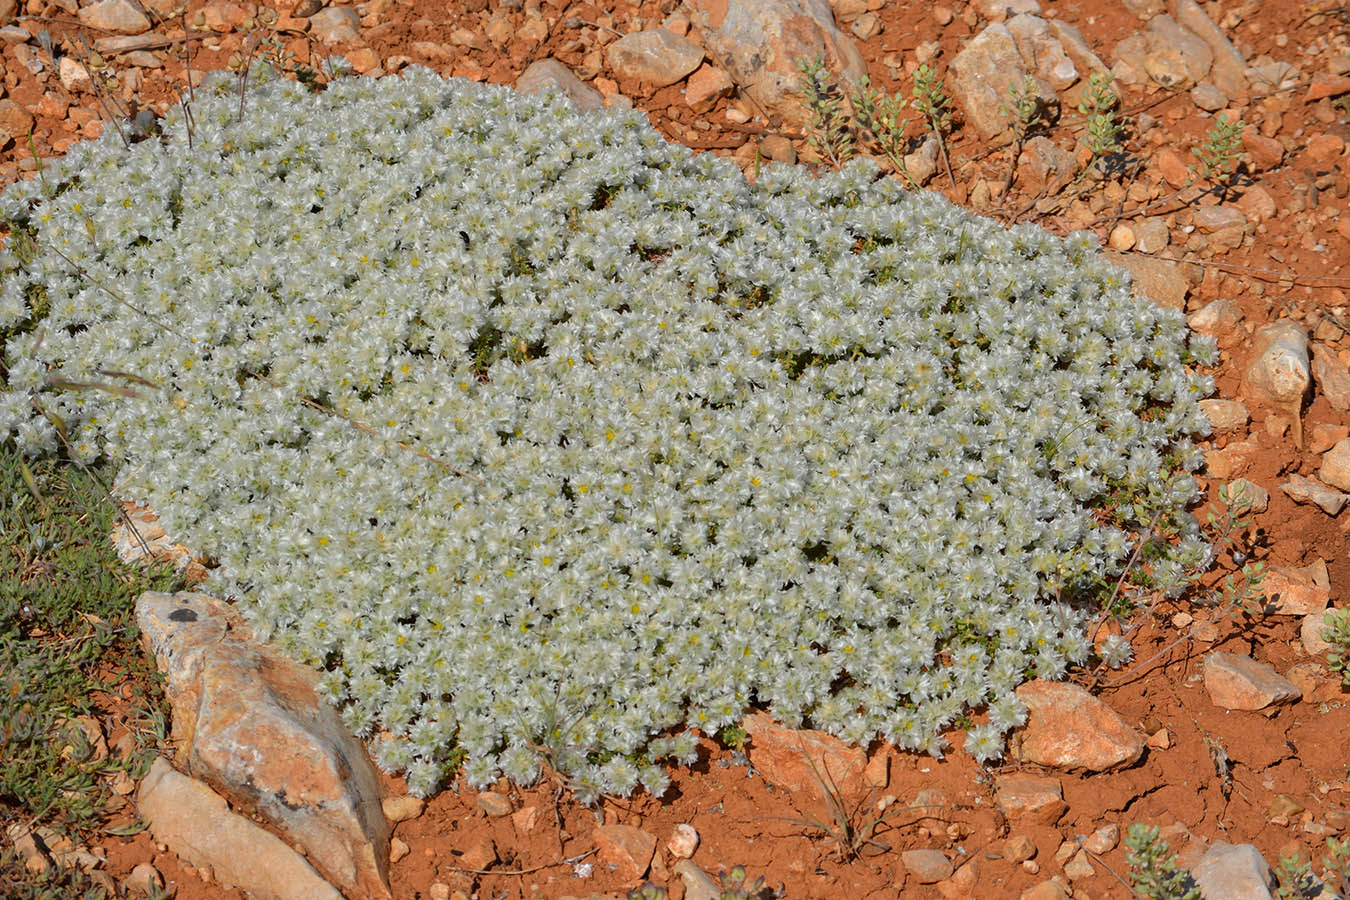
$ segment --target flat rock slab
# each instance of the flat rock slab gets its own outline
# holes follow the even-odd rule
[[[257,900],[342,900],[342,894],[330,884],[295,850],[245,817],[230,810],[225,799],[203,783],[178,772],[161,757],[154,761],[147,776],[141,781],[136,798],[138,811],[156,840],[164,844],[181,859],[201,869],[209,866],[214,880],[245,891]]]
[[[1022,685],[1016,692],[1029,711],[1028,723],[1014,735],[1013,752],[1021,760],[1068,771],[1084,770],[1098,772],[1124,768],[1136,762],[1144,751],[1144,738],[1103,702],[1076,684],[1037,680]]]
[[[318,675],[255,642],[236,612],[226,604],[202,593],[144,593],[137,599],[136,614],[145,647],[166,677],[166,692],[172,708],[172,736],[181,749],[179,758],[191,776],[204,781],[238,808],[257,815],[298,846],[325,877],[351,897],[388,898],[390,830],[381,808],[378,778],[362,746],[346,729],[333,709],[320,701],[315,689]]]
[[[1292,702],[1301,698],[1302,692],[1296,685],[1276,672],[1273,668],[1248,656],[1221,652],[1210,652],[1203,665],[1204,685],[1213,703],[1225,709],[1254,711],[1281,703]]]
[[[782,726],[765,713],[755,713],[745,718],[740,725],[751,738],[748,754],[751,764],[768,782],[791,791],[822,792],[822,780],[827,788],[832,780],[839,788],[860,777],[868,761],[864,752],[825,732],[793,729]]]

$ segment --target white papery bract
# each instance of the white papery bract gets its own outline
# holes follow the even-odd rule
[[[1213,356],[1208,343],[1191,347],[1181,314],[1139,302],[1085,234],[1062,241],[1035,227],[1002,228],[930,194],[909,194],[865,163],[813,179],[798,168],[771,167],[751,186],[730,163],[664,143],[636,112],[575,113],[562,98],[523,96],[413,68],[397,79],[338,79],[319,95],[259,69],[241,122],[233,81],[210,79],[196,93],[191,147],[181,117],[168,119],[163,138],[124,148],[113,136],[77,146],[44,177],[6,190],[0,209],[31,249],[10,240],[0,257],[0,318],[9,376],[0,429],[27,451],[52,452],[59,420],[87,458],[102,452],[121,466],[120,492],[156,508],[171,535],[223,563],[206,587],[235,601],[261,637],[325,673],[322,692],[417,793],[428,793],[461,756],[471,783],[538,778],[537,760],[557,766],[585,796],[666,786],[656,761],[693,758],[692,734],[733,724],[752,706],[862,742],[883,734],[905,747],[942,753],[941,729],[988,705],[992,715],[967,740],[978,759],[992,758],[1025,712],[1010,693],[1029,673],[1057,676],[1089,653],[1075,597],[1124,565],[1140,509],[1181,510],[1195,485],[1170,476],[1197,463],[1186,430],[1204,423],[1195,402],[1211,388],[1183,362]],[[58,390],[55,378],[127,389]]]

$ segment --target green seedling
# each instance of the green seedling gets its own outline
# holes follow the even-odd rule
[[[1135,823],[1129,827],[1124,841],[1127,848],[1126,860],[1130,867],[1129,878],[1136,893],[1151,900],[1202,900],[1201,892],[1194,884],[1189,872],[1179,866],[1166,841],[1161,839],[1158,827]]]
[[[810,61],[799,61],[798,66],[801,73],[800,85],[811,114],[809,143],[826,163],[836,169],[856,155],[855,141],[849,123],[849,118],[843,107],[845,96],[841,88],[831,77],[822,60],[817,58]]]
[[[946,144],[951,128],[951,101],[946,93],[944,82],[936,69],[925,63],[915,69],[912,106],[923,116],[927,127],[938,140],[939,152],[953,190],[957,189],[950,162]]]

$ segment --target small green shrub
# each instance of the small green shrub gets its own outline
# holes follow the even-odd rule
[[[1128,874],[1131,883],[1138,894],[1151,900],[1202,900],[1201,892],[1194,884],[1189,872],[1178,866],[1167,842],[1161,839],[1158,827],[1136,823],[1128,827],[1124,843],[1127,848],[1126,861],[1131,868]]]

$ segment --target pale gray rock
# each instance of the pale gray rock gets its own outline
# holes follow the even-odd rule
[[[939,163],[939,145],[936,137],[930,134],[919,145],[915,150],[904,157],[906,168],[912,178],[920,185],[925,184],[937,171]]]
[[[172,734],[184,767],[241,809],[256,814],[305,851],[312,864],[340,889],[366,897],[389,898],[389,826],[381,809],[378,778],[362,745],[346,730],[336,712],[317,696],[317,674],[256,643],[236,612],[226,604],[203,594],[146,592],[136,601],[136,618],[145,647],[166,677],[166,691],[172,710]]]
[[[1221,347],[1230,347],[1242,341],[1246,336],[1242,324],[1244,317],[1241,309],[1235,302],[1225,299],[1220,299],[1211,302],[1195,312],[1188,319],[1188,324],[1195,332],[1215,338]]]
[[[704,52],[700,47],[664,28],[659,27],[626,35],[608,45],[605,54],[611,70],[621,77],[634,79],[659,87],[676,83],[695,71],[703,61]]]
[[[1062,783],[1057,778],[1025,772],[1011,772],[995,776],[996,805],[1010,821],[1028,824],[1054,826],[1069,808],[1063,797]],[[1034,855],[1033,849],[1024,859]]]
[[[1210,72],[1210,78],[1216,87],[1230,98],[1244,96],[1250,88],[1245,73],[1246,61],[1223,32],[1194,0],[1175,0],[1174,10],[1177,23],[1203,40],[1211,50],[1213,57]]]
[[[1196,865],[1191,870],[1193,880],[1206,898],[1222,898],[1226,900],[1274,900],[1273,890],[1278,886],[1275,876],[1257,848],[1250,844],[1233,845],[1222,841],[1215,841]]]
[[[1246,406],[1240,402],[1236,401],[1217,399],[1206,399],[1198,402],[1210,421],[1214,432],[1219,433],[1238,430],[1245,427],[1250,420],[1250,415]]]
[[[1259,662],[1248,656],[1215,651],[1207,654],[1203,667],[1205,689],[1214,704],[1224,709],[1256,711],[1274,705],[1296,701],[1302,696],[1299,688],[1268,665]]]
[[[1079,79],[1079,71],[1046,20],[1036,15],[1025,13],[1010,17],[1005,24],[1013,35],[1026,67],[1058,91],[1069,87]]]
[[[1326,625],[1326,619],[1329,609],[1323,609],[1308,614],[1302,619],[1300,627],[1300,641],[1306,654],[1316,657],[1320,657],[1332,650],[1332,645],[1322,638],[1322,632]]]
[[[1216,112],[1225,108],[1229,102],[1229,98],[1226,93],[1221,90],[1210,81],[1205,81],[1192,88],[1190,94],[1191,100],[1199,109],[1210,112]]]
[[[950,69],[950,86],[953,96],[965,112],[966,120],[987,140],[1006,141],[1011,139],[1008,105],[1011,89],[1015,86],[1021,88],[1030,72],[1025,64],[1015,38],[1006,24],[993,22],[969,42],[953,60]],[[1036,80],[1036,95],[1052,109],[1058,108],[1058,99],[1052,87],[1043,81]]]
[[[703,45],[711,61],[728,73],[744,93],[768,113],[798,125],[810,119],[799,89],[800,72],[796,61],[823,57],[827,68],[846,83],[858,82],[868,71],[855,41],[837,28],[828,0],[694,0],[689,4],[692,21],[704,32]]]
[[[1148,40],[1141,32],[1128,36],[1117,43],[1113,51],[1111,72],[1115,79],[1126,85],[1143,85],[1149,78],[1145,65],[1149,52]]]
[[[1068,185],[1076,175],[1077,165],[1075,156],[1044,135],[1037,135],[1027,140],[1018,159],[1018,173],[1024,187],[1038,193],[1042,191],[1052,196]]]
[[[549,58],[531,63],[517,79],[516,89],[523,93],[539,93],[551,90],[564,94],[578,111],[591,111],[604,108],[604,97],[600,92],[586,84],[571,71],[566,65],[555,59]]]
[[[1170,244],[1170,234],[1166,222],[1163,218],[1155,216],[1143,219],[1134,225],[1134,229],[1136,236],[1136,247],[1142,253],[1155,254],[1165,249]]]
[[[198,868],[209,866],[216,881],[239,888],[258,900],[343,900],[341,893],[324,879],[298,852],[245,817],[230,810],[225,799],[205,785],[176,771],[167,761],[158,756],[140,785],[136,795],[137,811],[157,841],[164,844],[181,859]]]
[[[1270,496],[1268,491],[1263,487],[1245,478],[1239,478],[1228,483],[1229,498],[1235,499],[1240,496],[1249,502],[1251,513],[1264,513],[1268,507]]]
[[[1164,87],[1183,88],[1199,83],[1209,74],[1213,60],[1213,52],[1201,38],[1178,24],[1171,16],[1163,14],[1150,19],[1146,32],[1149,53],[1145,60],[1145,69],[1153,79]]]
[[[674,873],[680,877],[684,886],[684,895],[687,900],[717,900],[723,895],[718,883],[689,859],[679,859],[672,868]]]
[[[1336,516],[1350,500],[1350,494],[1343,493],[1327,486],[1317,480],[1291,473],[1287,481],[1280,484],[1279,488],[1294,501],[1300,503],[1312,503],[1331,516]]]
[[[326,45],[351,42],[359,38],[360,19],[355,9],[343,6],[335,6],[321,10],[310,17],[310,34]]]
[[[1252,361],[1242,380],[1242,394],[1261,404],[1270,406],[1294,419],[1296,442],[1301,445],[1301,404],[1312,382],[1306,330],[1301,324],[1285,319],[1264,326],[1252,336]]]
[[[1039,15],[1041,11],[1039,3],[1035,0],[975,0],[973,5],[982,17],[994,22],[1000,22],[1021,14]]]
[[[1231,206],[1216,205],[1197,207],[1192,214],[1192,221],[1199,233],[1209,236],[1211,244],[1231,248],[1240,247],[1247,233],[1248,223],[1246,217],[1241,210]]]
[[[1084,77],[1094,72],[1104,74],[1110,71],[1086,41],[1078,28],[1056,18],[1049,20],[1050,30],[1076,68],[1079,74]]]
[[[1165,11],[1164,3],[1160,0],[1122,0],[1123,5],[1140,19],[1146,21]]]
[[[132,35],[141,34],[151,29],[152,24],[140,6],[132,0],[102,0],[79,10],[78,18],[83,25],[106,32]]]
[[[901,859],[905,872],[913,877],[920,884],[934,884],[953,875],[954,868],[951,862],[942,851],[935,849],[910,849],[902,852]]]

